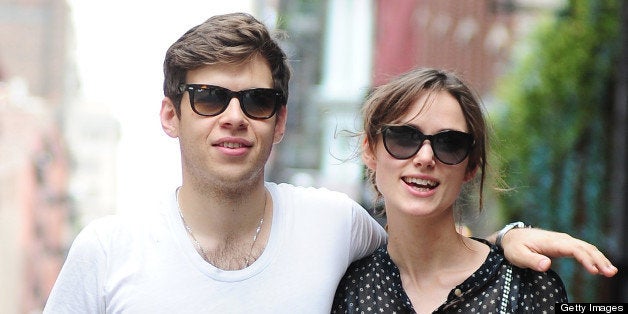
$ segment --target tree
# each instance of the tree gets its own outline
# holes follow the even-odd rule
[[[502,159],[496,160],[505,181],[513,189],[499,198],[500,208],[508,220],[522,219],[536,226],[565,232],[593,243],[604,249],[610,223],[608,197],[611,174],[611,137],[615,68],[619,55],[619,0],[571,0],[552,20],[540,25],[530,38],[525,54],[514,62],[513,72],[507,75],[498,88],[498,97],[508,106],[496,123],[496,133],[501,141],[498,151]],[[603,293],[599,289],[601,278],[585,274],[570,260],[558,261],[556,269],[566,283],[571,300],[586,302],[599,301]]]

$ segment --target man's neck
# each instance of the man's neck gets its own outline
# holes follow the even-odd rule
[[[250,225],[257,221],[262,214],[265,201],[268,196],[263,181],[258,184],[230,188],[222,186],[216,187],[198,187],[194,185],[188,185],[184,184],[180,189],[179,194],[179,204],[183,213],[186,217],[190,216],[188,224],[192,227],[196,227],[202,230],[208,229],[218,231],[222,229],[231,231],[235,229],[239,229],[244,225]]]
[[[272,218],[272,200],[263,183],[259,184],[241,192],[200,189],[195,189],[184,184],[180,189],[178,195],[179,207],[185,223],[192,233],[194,241],[198,241],[208,257],[209,262],[222,269],[241,269],[259,256],[263,250],[269,235]]]

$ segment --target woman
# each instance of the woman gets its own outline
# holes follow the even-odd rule
[[[369,170],[371,180],[379,197],[383,198],[389,237],[388,244],[350,266],[338,287],[332,312],[382,312],[388,313],[477,312],[534,312],[553,311],[556,303],[568,301],[562,280],[553,271],[541,272],[518,268],[507,261],[499,248],[483,240],[468,238],[457,232],[454,206],[463,185],[478,176],[480,194],[479,201],[481,207],[486,164],[487,132],[482,110],[479,102],[468,87],[452,73],[433,69],[415,69],[376,89],[367,99],[364,110],[364,138],[362,158]]]

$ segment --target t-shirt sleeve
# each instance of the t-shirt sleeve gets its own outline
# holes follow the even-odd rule
[[[353,202],[353,218],[351,240],[352,243],[351,262],[358,260],[374,252],[375,250],[386,242],[387,236],[385,231],[382,227],[364,208],[355,202]]]
[[[104,290],[103,284],[105,276],[107,259],[102,238],[102,229],[108,226],[111,218],[104,218],[93,222],[83,229],[73,241],[67,257],[58,277],[52,289],[44,309],[44,313],[105,313]]]

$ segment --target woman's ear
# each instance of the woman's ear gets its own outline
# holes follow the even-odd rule
[[[362,152],[361,156],[364,163],[370,170],[375,171],[376,169],[376,163],[377,163],[375,155],[373,150],[369,144],[367,138],[365,137],[362,142]]]
[[[471,181],[475,176],[479,168],[478,166],[477,166],[470,170],[468,168],[467,170],[464,177],[464,181],[465,183]]]
[[[162,128],[167,135],[173,138],[177,138],[178,136],[179,117],[176,113],[174,105],[172,101],[169,97],[165,97],[162,101],[162,104],[160,112],[160,116]]]

